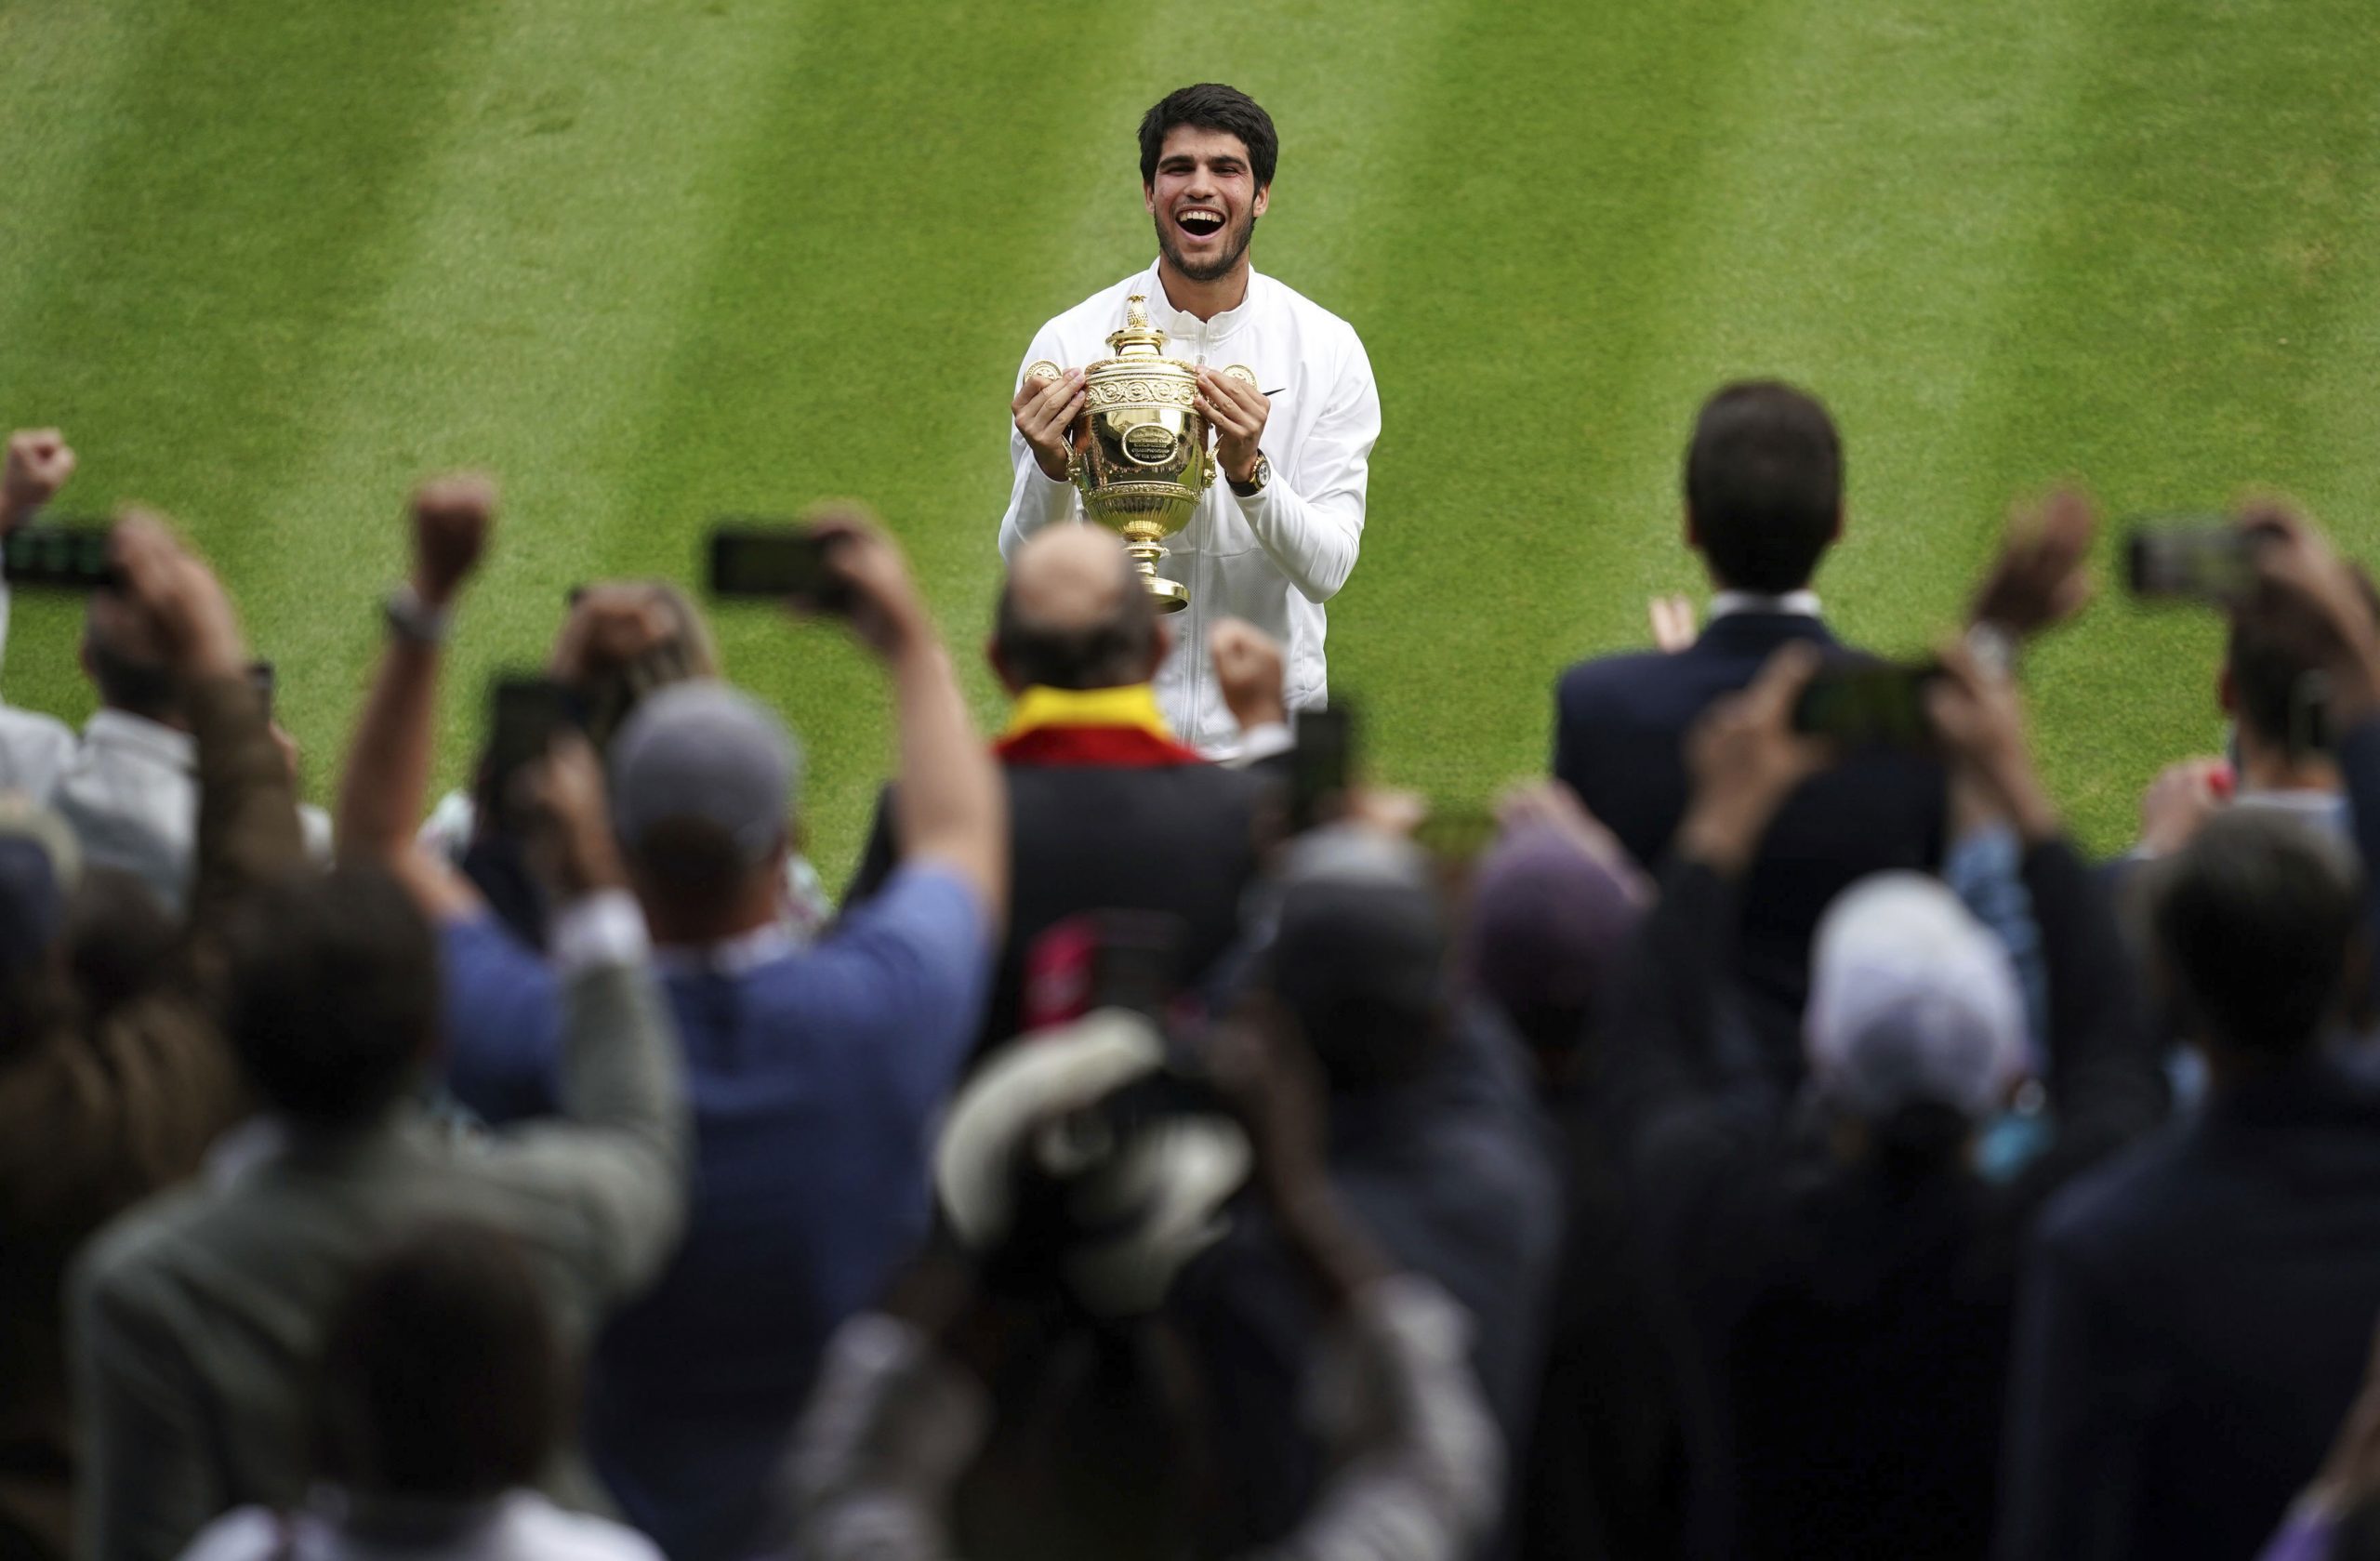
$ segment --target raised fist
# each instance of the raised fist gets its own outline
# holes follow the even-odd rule
[[[410,504],[415,534],[415,591],[426,606],[438,607],[446,604],[477,566],[483,551],[497,503],[494,481],[478,473],[461,473],[431,479],[416,489]]]
[[[7,440],[4,469],[0,469],[0,533],[23,523],[36,509],[49,501],[75,470],[76,456],[57,429],[18,430]]]

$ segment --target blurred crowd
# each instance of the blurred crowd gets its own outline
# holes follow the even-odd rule
[[[11,669],[79,658],[99,709],[82,727],[0,706],[0,1555],[123,1561],[440,1557],[1054,1561],[1263,1555],[1315,1561],[1712,1557],[2380,1557],[2380,1065],[2368,1044],[2380,810],[2380,598],[2306,516],[2271,502],[2226,521],[2220,663],[2175,667],[2230,724],[2227,753],[2177,760],[2145,797],[2139,842],[2114,861],[2078,848],[2037,769],[2021,701],[2026,646],[2088,609],[2098,518],[2071,492],[2026,506],[1922,668],[1838,642],[1813,587],[1844,521],[1841,441],[1817,400],[1765,381],[1726,387],[1703,406],[1684,456],[1684,536],[1711,579],[1709,609],[1657,603],[1656,647],[1562,672],[1550,774],[1521,778],[1483,831],[1368,782],[1352,724],[1285,708],[1281,647],[1230,621],[1205,646],[1245,744],[1213,763],[1169,731],[1151,687],[1171,635],[1112,535],[1061,525],[1020,547],[994,603],[988,657],[1010,708],[987,738],[894,542],[855,508],[802,523],[822,570],[784,608],[839,622],[882,667],[898,747],[860,868],[837,902],[803,856],[802,749],[779,715],[731,681],[694,594],[666,580],[595,581],[572,593],[541,677],[496,699],[463,791],[430,797],[441,668],[499,523],[486,479],[433,479],[403,506],[413,568],[377,605],[387,628],[325,814],[306,808],[257,655],[218,576],[163,517],[117,515],[74,643],[14,643]],[[56,430],[9,440],[0,534],[27,561],[75,457]]]

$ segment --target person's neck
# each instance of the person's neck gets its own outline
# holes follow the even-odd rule
[[[768,893],[748,893],[728,896],[722,901],[704,901],[691,905],[672,905],[661,896],[639,896],[650,935],[656,946],[699,948],[728,943],[773,924],[778,917],[773,884]]]
[[[2268,747],[2252,740],[2243,731],[2240,744],[2240,772],[2236,779],[2239,792],[2306,792],[2338,793],[2344,786],[2335,762],[2325,755],[2310,753],[2293,755],[2281,747]]]
[[[1177,269],[1169,258],[1161,257],[1158,265],[1159,279],[1170,306],[1204,322],[1239,306],[1247,297],[1253,264],[1245,252],[1230,271],[1209,282],[1195,281]]]

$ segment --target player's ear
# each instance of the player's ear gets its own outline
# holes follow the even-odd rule
[[[1260,218],[1264,215],[1269,206],[1269,184],[1257,188],[1251,208],[1252,216]]]
[[[1144,181],[1144,210],[1151,215],[1155,214],[1157,205],[1153,182]]]

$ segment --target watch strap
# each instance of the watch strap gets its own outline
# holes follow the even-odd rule
[[[452,615],[449,609],[434,609],[423,602],[410,583],[401,584],[389,594],[384,604],[384,613],[390,630],[400,639],[425,645],[443,645],[451,633]]]

